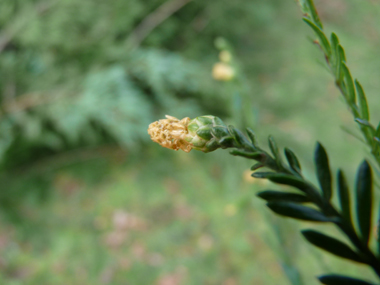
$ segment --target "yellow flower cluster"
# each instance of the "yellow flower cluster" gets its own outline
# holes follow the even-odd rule
[[[148,129],[148,133],[153,141],[158,143],[162,146],[169,149],[178,150],[180,149],[186,152],[191,152],[192,146],[189,142],[185,140],[188,134],[187,126],[190,120],[191,119],[187,117],[181,120],[171,116],[166,115],[166,119],[162,119],[158,121],[154,122],[150,124]]]

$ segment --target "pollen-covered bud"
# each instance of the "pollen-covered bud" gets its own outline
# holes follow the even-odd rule
[[[227,127],[220,118],[210,115],[206,116],[201,116],[191,120],[188,117],[181,120],[167,115],[166,118],[150,124],[148,132],[152,140],[164,147],[176,150],[181,149],[186,152],[190,152],[193,149],[205,152],[210,152],[220,148],[230,147],[232,138],[230,136]]]
[[[215,80],[222,81],[228,81],[232,80],[235,76],[235,71],[233,67],[228,64],[224,62],[217,62],[213,67],[212,72],[212,76]]]
[[[189,120],[191,119],[187,117],[181,120],[171,116],[166,115],[166,119],[162,119],[158,121],[151,123],[148,128],[148,133],[153,141],[157,142],[162,146],[170,149],[177,150],[181,149],[186,152],[190,152],[192,148],[189,142],[185,139],[188,133],[187,127]]]

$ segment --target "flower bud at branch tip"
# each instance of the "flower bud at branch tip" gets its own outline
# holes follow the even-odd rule
[[[153,141],[158,143],[162,146],[170,149],[177,150],[181,149],[186,152],[189,152],[193,149],[205,152],[213,151],[222,146],[219,142],[222,139],[212,134],[213,127],[223,127],[227,130],[227,129],[223,122],[217,117],[209,115],[210,116],[202,116],[191,119],[187,117],[181,120],[166,114],[166,118],[149,124],[148,133]]]
[[[151,123],[148,128],[148,133],[153,141],[158,143],[162,146],[170,149],[177,150],[181,149],[186,152],[190,152],[192,148],[189,142],[186,141],[185,138],[187,136],[188,132],[187,126],[190,120],[191,119],[187,117],[181,120],[171,116],[166,115],[166,119],[162,119],[158,121]]]
[[[222,81],[228,81],[232,80],[235,76],[235,72],[233,68],[228,64],[224,62],[217,62],[213,67],[212,71],[212,75],[215,80]]]

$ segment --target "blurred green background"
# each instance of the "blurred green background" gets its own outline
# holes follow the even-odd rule
[[[347,171],[352,184],[355,169],[363,156],[369,156],[364,145],[343,129],[359,133],[324,64],[321,52],[312,44],[313,34],[301,20],[302,15],[295,1],[263,0],[107,0],[0,0],[0,284],[156,284],[160,285],[203,284],[235,285],[240,284],[318,284],[314,276],[324,273],[348,272],[371,280],[375,276],[367,269],[316,250],[300,237],[299,228],[324,226],[295,222],[273,216],[254,195],[260,190],[276,187],[250,178],[250,163],[220,150],[210,154],[174,152],[151,142],[147,132],[148,124],[169,114],[179,118],[213,114],[236,126],[253,128],[264,146],[268,134],[274,135],[280,145],[292,148],[301,158],[306,175],[314,182],[312,156],[315,141],[320,140],[328,150],[334,171],[340,166]],[[380,2],[373,0],[314,0],[327,31],[336,31],[345,49],[351,71],[362,83],[368,96],[373,122],[380,121],[380,90],[378,48],[380,44]],[[212,67],[219,59],[215,41],[224,38],[232,50],[237,78],[229,82],[215,81],[211,75]]]

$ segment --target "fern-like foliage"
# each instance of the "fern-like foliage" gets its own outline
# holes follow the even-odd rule
[[[377,128],[370,123],[370,115],[367,100],[362,86],[358,80],[353,78],[346,62],[346,55],[337,35],[333,32],[329,38],[324,31],[323,26],[313,2],[313,0],[299,0],[301,8],[305,16],[303,19],[305,23],[309,25],[316,35],[318,39],[317,43],[323,52],[326,61],[335,80],[336,85],[340,91],[352,114],[356,122],[358,123],[366,143],[369,147],[374,158],[380,167],[380,121],[377,125]]]
[[[302,231],[303,236],[311,244],[339,257],[370,266],[380,278],[380,258],[373,252],[369,246],[371,239],[371,230],[374,226],[372,219],[374,209],[373,204],[373,182],[371,166],[365,159],[359,167],[357,172],[355,192],[355,199],[351,199],[349,189],[343,171],[339,170],[337,176],[338,186],[334,187],[328,156],[326,150],[321,144],[317,143],[314,156],[316,175],[318,179],[319,185],[314,185],[305,179],[301,170],[301,165],[296,155],[288,148],[284,149],[285,161],[273,137],[269,137],[268,142],[270,153],[264,150],[259,146],[252,130],[247,129],[249,139],[233,126],[225,126],[221,125],[215,126],[209,125],[212,136],[210,141],[222,148],[235,148],[229,152],[233,155],[257,161],[252,167],[253,171],[264,167],[268,171],[256,171],[251,175],[256,178],[267,179],[274,183],[295,188],[298,192],[288,192],[269,190],[258,193],[259,197],[267,201],[268,208],[278,215],[300,220],[314,222],[331,223],[340,229],[349,240],[350,244],[321,232],[310,229]],[[319,278],[323,284],[371,284],[348,276],[327,275]],[[331,201],[334,195],[338,196],[340,207],[336,207]],[[204,128],[196,132],[199,137],[204,137]],[[351,200],[355,201],[355,212],[351,213]],[[353,214],[356,216],[357,225],[354,226]],[[380,248],[379,240],[377,241]]]
[[[212,79],[207,68],[201,64],[185,59],[177,54],[153,49],[148,50],[140,49],[134,52],[123,64],[111,64],[95,71],[90,72],[84,76],[80,85],[72,90],[59,91],[55,95],[52,91],[43,93],[29,94],[12,99],[3,105],[3,116],[0,122],[0,155],[6,166],[14,165],[30,158],[36,158],[43,153],[48,154],[81,146],[89,146],[104,143],[116,143],[122,147],[129,148],[136,148],[140,144],[148,139],[146,132],[146,127],[152,120],[154,114],[162,115],[174,109],[177,114],[194,114],[208,110],[221,114],[225,98],[225,93]],[[214,105],[215,99],[222,104]],[[41,153],[32,150],[40,149]]]
[[[5,0],[0,3],[0,168],[7,168],[67,150],[111,143],[130,150],[135,149],[148,140],[146,129],[154,117],[171,113],[178,116],[211,113],[226,115],[226,92],[212,78],[210,72],[211,64],[196,61],[176,51],[167,51],[157,48],[128,49],[126,40],[140,22],[165,1],[135,1],[113,0],[102,3],[91,1],[13,1]],[[166,32],[159,43],[169,39]]]

